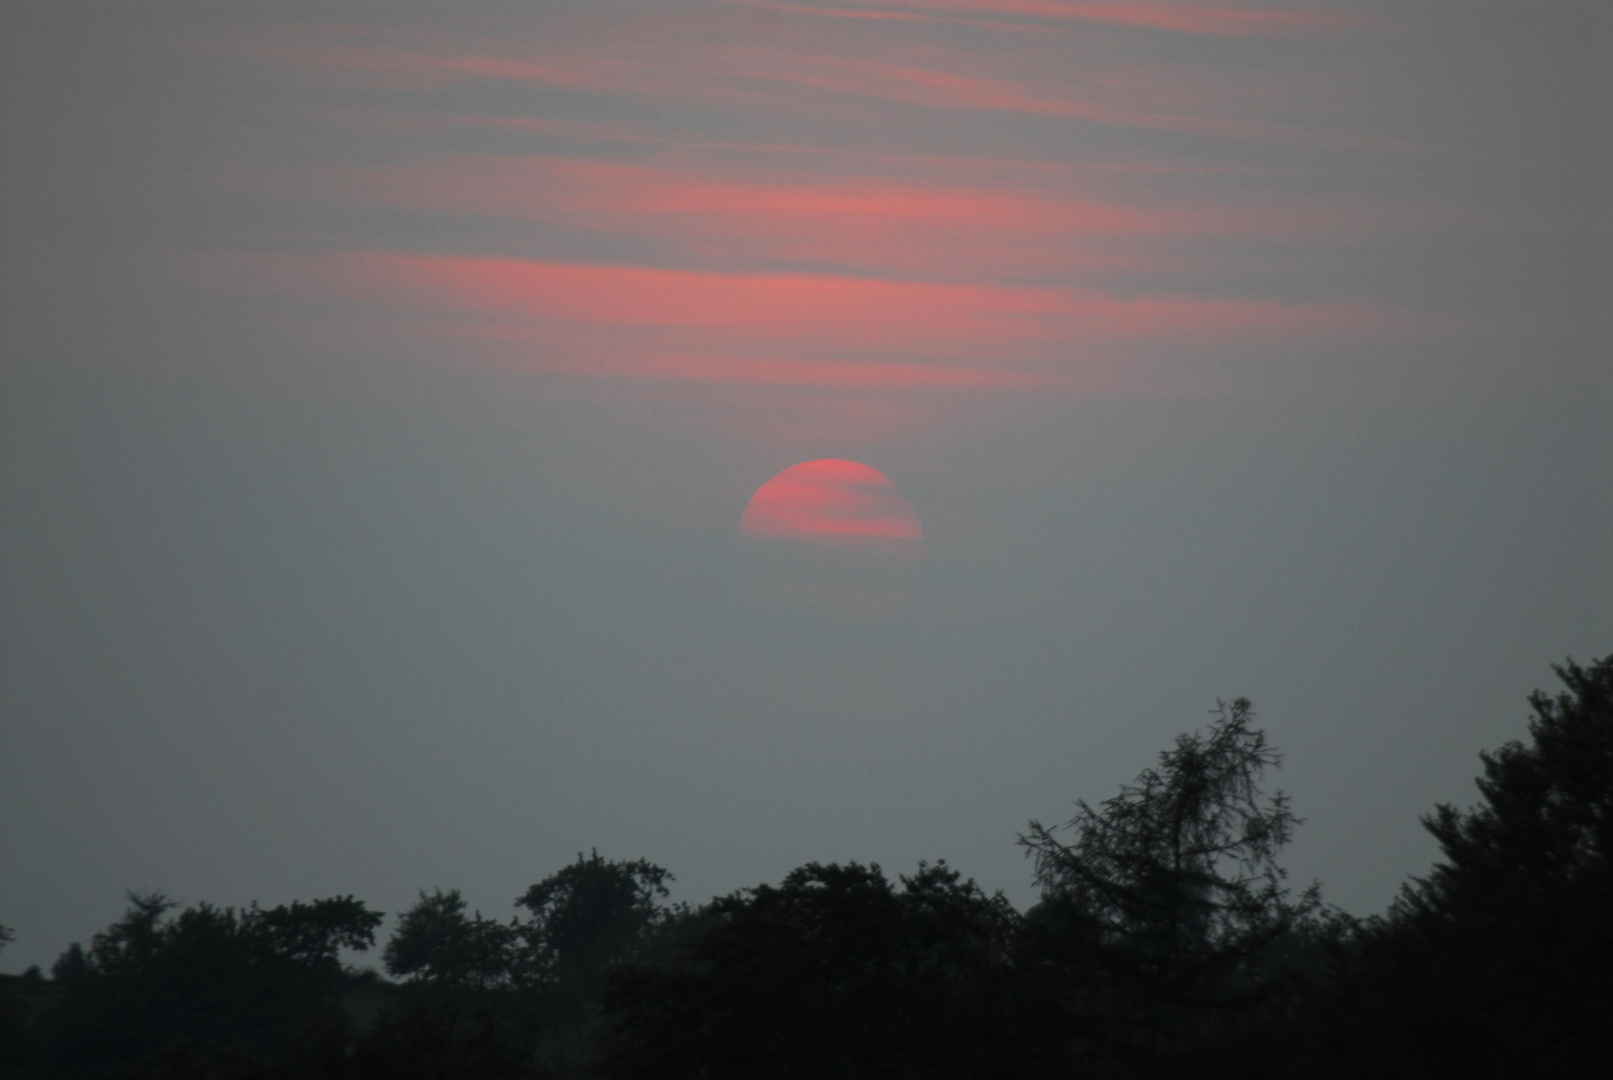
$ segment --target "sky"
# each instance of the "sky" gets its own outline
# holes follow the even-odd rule
[[[130,888],[237,906],[351,893],[394,914],[425,888],[458,888],[487,915],[585,851],[664,864],[692,903],[819,861],[871,860],[896,873],[939,858],[1024,907],[1036,898],[1018,833],[1111,795],[1223,702],[1245,695],[1286,762],[1272,777],[1305,821],[1285,855],[1293,880],[1360,916],[1378,911],[1437,855],[1417,820],[1438,802],[1473,803],[1480,751],[1526,735],[1527,692],[1553,683],[1551,663],[1613,653],[1612,75],[1613,14],[1600,2],[1387,4],[1033,0],[704,0],[519,4],[22,2],[0,7],[0,917],[17,935],[0,968],[43,964],[117,917]],[[803,577],[779,563],[848,528],[895,547],[869,565],[819,544]]]

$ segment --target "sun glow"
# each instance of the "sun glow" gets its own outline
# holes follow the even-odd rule
[[[740,520],[739,533],[743,539],[795,542],[909,557],[923,556],[923,534],[916,512],[888,477],[872,467],[844,459],[820,459],[793,465],[774,476],[753,495]]]

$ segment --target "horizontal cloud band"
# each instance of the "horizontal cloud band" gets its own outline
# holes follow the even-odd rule
[[[313,255],[217,255],[205,260],[208,279],[242,289],[380,305],[406,312],[430,312],[618,328],[649,328],[701,332],[728,340],[775,344],[813,352],[870,349],[927,351],[941,355],[978,354],[980,348],[1030,343],[1076,343],[1107,340],[1222,343],[1300,340],[1319,335],[1385,336],[1412,329],[1404,315],[1360,302],[1292,303],[1269,299],[1199,297],[1167,294],[1125,295],[1086,289],[945,283],[806,273],[720,273],[636,266],[582,265],[514,258],[362,251]]]

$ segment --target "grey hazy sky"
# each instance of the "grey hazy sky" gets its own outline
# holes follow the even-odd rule
[[[1033,894],[1015,833],[1112,793],[1221,699],[1247,695],[1288,762],[1276,778],[1305,819],[1288,864],[1349,911],[1375,912],[1434,855],[1416,820],[1438,800],[1470,802],[1479,751],[1523,734],[1527,691],[1551,683],[1550,662],[1613,650],[1613,382],[1609,363],[1610,18],[1605,3],[1220,6],[806,0],[798,4],[7,3],[0,11],[0,919],[19,933],[0,966],[41,965],[117,916],[129,887],[228,904],[351,893],[394,913],[424,887],[456,887],[491,915],[584,849],[663,863],[689,901],[772,878],[807,860],[875,860],[895,871],[938,857],[1026,904]],[[883,469],[917,509],[928,555],[904,609],[880,622],[759,608],[745,586],[734,531],[751,492],[785,465],[829,456]]]

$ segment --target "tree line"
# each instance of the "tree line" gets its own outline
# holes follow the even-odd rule
[[[1559,666],[1560,692],[1532,694],[1528,738],[1483,755],[1479,804],[1466,811],[1442,804],[1424,819],[1442,857],[1380,916],[1357,920],[1325,905],[1317,888],[1291,888],[1278,857],[1298,824],[1284,795],[1264,791],[1264,775],[1281,762],[1243,699],[1222,707],[1207,730],[1183,735],[1132,783],[1056,827],[1032,821],[1019,839],[1033,865],[1041,899],[1024,913],[939,862],[891,878],[878,865],[808,863],[783,878],[695,906],[670,903],[666,868],[588,854],[528,888],[508,921],[470,911],[458,891],[421,892],[380,951],[387,978],[343,959],[374,947],[382,916],[351,895],[267,908],[180,907],[160,895],[132,895],[122,918],[42,971],[7,978],[0,988],[0,1072],[9,1077],[384,1080],[619,1078],[1250,1078],[1613,1076],[1613,660]]]

